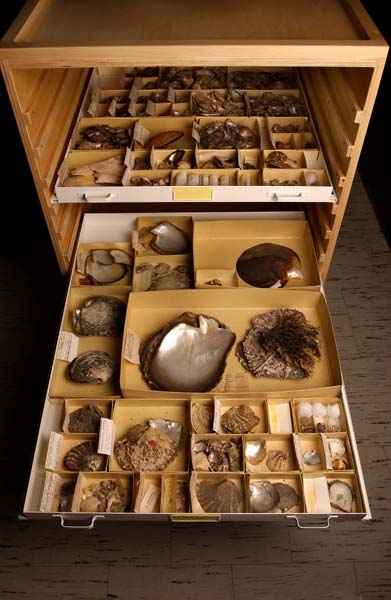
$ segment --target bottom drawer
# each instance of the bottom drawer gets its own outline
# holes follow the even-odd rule
[[[152,391],[139,394],[130,392],[125,400],[108,392],[106,396],[97,393],[98,385],[81,385],[82,391],[66,398],[60,393],[50,394],[57,363],[66,359],[69,363],[77,353],[78,338],[75,334],[69,307],[73,306],[75,293],[83,298],[83,287],[76,276],[81,254],[77,252],[40,427],[23,513],[26,517],[37,519],[58,518],[63,527],[92,528],[97,520],[160,520],[204,522],[235,521],[247,522],[293,520],[300,527],[327,528],[332,520],[361,520],[371,518],[370,510],[345,388],[337,383],[315,391],[289,383],[256,391],[218,389],[203,393],[157,394]],[[156,472],[148,465],[138,470],[138,463],[117,462],[117,442],[132,425],[143,425],[147,438],[152,427],[164,428],[158,418],[182,424],[180,442],[175,438],[174,458],[164,465],[164,471]],[[130,243],[138,215],[124,214],[85,214],[79,240],[82,245],[98,242]],[[69,430],[71,413],[94,404],[98,410],[98,423],[93,432],[76,433]],[[249,430],[224,429],[220,422],[223,413],[244,407],[256,417]],[[70,449],[81,445],[84,453],[93,452],[102,458],[98,471],[90,472],[91,463],[78,448],[75,465],[63,461]],[[200,432],[194,424],[194,408],[197,404],[209,407],[210,430]],[[236,214],[198,213],[192,219],[206,221],[236,219]],[[296,213],[268,213],[268,219],[303,220],[304,214]],[[130,291],[128,286],[109,289],[121,299]],[[241,213],[240,220],[259,220],[259,213]],[[105,290],[103,285],[84,288],[94,296]],[[230,291],[237,294],[239,310],[241,290]],[[93,337],[98,347],[104,338]],[[129,349],[124,343],[123,354],[129,356]],[[231,462],[233,445],[237,462]],[[259,454],[251,459],[254,448]],[[168,219],[174,215],[158,215]]]

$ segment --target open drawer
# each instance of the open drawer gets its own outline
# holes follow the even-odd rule
[[[91,251],[114,251],[113,257],[123,259],[122,252],[136,253],[144,261],[165,260],[165,256],[146,252],[139,244],[141,231],[145,225],[173,221],[193,241],[193,225],[206,221],[227,221],[237,219],[236,213],[204,213],[193,214],[193,223],[186,214],[86,214],[81,229],[45,403],[23,511],[26,517],[36,519],[58,518],[64,527],[93,527],[96,520],[243,521],[249,522],[294,520],[299,527],[327,528],[331,520],[363,520],[371,517],[358,451],[326,301],[319,285],[281,290],[261,290],[247,287],[234,289],[131,292],[124,329],[115,331],[121,334],[130,324],[134,334],[147,332],[146,327],[139,328],[141,315],[152,328],[157,326],[156,313],[164,320],[172,318],[172,305],[179,312],[190,309],[220,319],[240,337],[244,323],[255,305],[254,316],[264,308],[298,307],[313,324],[320,326],[321,348],[320,371],[314,374],[314,385],[279,379],[275,386],[270,377],[266,386],[245,387],[246,373],[231,351],[223,384],[203,392],[157,392],[145,385],[141,390],[139,376],[129,373],[127,367],[137,372],[138,349],[136,336],[124,335],[121,350],[121,336],[81,336],[71,316],[86,298],[107,294],[124,303],[129,293],[129,280],[124,277],[105,290],[103,285],[87,285],[82,271]],[[63,370],[79,351],[99,350],[111,352],[114,346],[121,357],[121,374],[116,385],[106,388],[96,383],[82,384],[69,381]],[[163,462],[135,462],[120,450],[131,426],[159,430],[172,452]],[[259,235],[259,243],[269,243],[273,232],[280,243],[287,234],[305,237],[304,213],[271,213],[269,238]],[[227,441],[236,447],[236,462],[220,473],[208,468],[209,449],[220,452]],[[205,489],[221,484],[228,486],[223,496],[234,494],[230,510],[216,510],[216,504],[205,499]],[[252,415],[252,425],[237,432],[228,426],[229,415],[239,407]],[[87,430],[73,427],[76,412],[86,408],[94,413],[94,427]],[[254,224],[259,218],[259,213],[241,213],[241,220],[249,222],[250,240],[254,241]],[[272,504],[254,505],[254,494],[261,490],[272,496]],[[209,429],[201,430],[196,417],[197,411],[208,412]],[[307,239],[300,251],[303,265],[314,256]],[[160,429],[166,421],[182,425],[171,437]],[[87,471],[92,463],[86,460],[86,449],[95,455],[95,471]],[[256,460],[251,452],[255,443],[262,453]],[[290,501],[283,502],[284,492],[289,492]],[[159,298],[164,296],[164,301],[159,308]],[[278,221],[281,225],[280,239],[278,235]]]

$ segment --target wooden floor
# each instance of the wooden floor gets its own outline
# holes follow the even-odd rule
[[[391,596],[391,302],[391,258],[361,184],[356,182],[326,288],[335,328],[352,415],[374,518],[371,523],[332,524],[329,531],[301,531],[292,524],[237,525],[233,524],[188,525],[142,524],[97,525],[92,532],[62,530],[57,523],[20,522],[14,518],[19,508],[36,426],[39,421],[38,392],[42,389],[50,359],[57,311],[63,288],[52,263],[44,278],[37,281],[16,262],[5,264],[5,270],[13,281],[3,289],[7,314],[1,314],[0,323],[8,336],[6,355],[1,374],[6,393],[2,397],[1,436],[2,495],[5,500],[0,539],[0,600],[102,600],[106,599],[137,600],[179,599],[184,600],[389,600]],[[39,336],[39,322],[46,315],[46,325]],[[23,362],[24,368],[15,379],[15,371]]]

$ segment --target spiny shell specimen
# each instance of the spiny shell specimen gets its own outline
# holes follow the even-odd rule
[[[339,480],[334,480],[329,486],[329,490],[330,502],[332,506],[343,511],[348,513],[352,512],[352,508],[354,497],[354,491],[351,486],[344,482]]]
[[[145,426],[138,424],[133,427],[115,443],[114,453],[121,468],[128,471],[163,471],[174,458],[177,452],[177,445],[167,434],[160,430],[147,425]]]
[[[315,466],[321,464],[321,460],[319,456],[315,450],[313,449],[306,451],[303,455],[303,459],[305,464],[311,466]]]
[[[58,508],[56,509],[60,512],[70,512],[71,510],[73,498],[76,483],[74,480],[64,481],[61,486],[59,492]]]
[[[69,414],[68,433],[99,433],[100,421],[104,414],[94,405],[90,404],[74,411]]]
[[[275,244],[266,243],[259,244],[248,249],[241,254],[236,264],[236,269],[240,277],[247,283],[253,286],[264,288],[279,288],[283,287],[288,283],[290,279],[302,279],[301,265],[299,256],[292,250],[285,246]]]
[[[287,484],[278,482],[274,483],[274,487],[279,496],[279,501],[277,505],[277,508],[284,512],[288,511],[295,506],[299,506],[300,499],[293,487]]]
[[[95,336],[119,336],[122,332],[125,318],[126,306],[122,301],[115,297],[109,296],[93,296],[84,300],[81,306],[73,311],[73,321],[76,333],[80,335]]]
[[[243,492],[236,486],[234,482],[224,477],[216,477],[212,479],[198,479],[196,486],[196,497],[202,508],[207,513],[235,513],[239,512],[240,506],[243,500]]]
[[[191,418],[192,426],[195,432],[199,434],[212,433],[213,429],[214,409],[212,405],[200,404],[193,404],[191,411]]]
[[[129,500],[128,494],[120,482],[113,479],[108,480],[106,479],[99,482],[90,484],[89,486],[82,489],[80,504],[79,508],[80,512],[121,512],[125,511]]]
[[[279,495],[274,486],[270,481],[257,481],[250,484],[250,503],[252,512],[261,513],[274,511],[278,505],[279,499]]]
[[[106,455],[98,454],[97,449],[97,443],[94,441],[86,441],[70,449],[64,457],[64,465],[68,470],[75,471],[99,471],[105,469]]]
[[[87,351],[77,356],[68,366],[68,373],[72,381],[79,383],[96,384],[104,384],[114,375],[117,369],[117,366],[111,358],[108,353],[101,351]]]
[[[232,433],[249,433],[260,421],[259,417],[253,411],[250,406],[244,405],[231,407],[227,412],[223,414],[220,420],[220,423],[223,430]]]
[[[140,358],[140,368],[147,383],[152,389],[168,391],[193,392],[207,392],[217,384],[224,372],[227,356],[236,338],[235,334],[213,317],[185,312],[147,339],[141,347]]]
[[[288,452],[278,450],[276,451],[269,451],[267,461],[266,463],[269,470],[273,472],[278,471],[289,471],[292,467],[289,454]]]
[[[310,324],[299,310],[286,308],[287,309],[278,309],[256,316],[252,321],[253,326],[247,333],[243,341],[238,344],[236,354],[243,367],[258,377],[268,377],[302,379],[311,375],[315,367],[316,360],[320,358],[320,329]]]
[[[263,462],[267,455],[266,444],[265,440],[251,440],[246,443],[246,448],[245,453],[247,461],[250,465],[258,465]]]

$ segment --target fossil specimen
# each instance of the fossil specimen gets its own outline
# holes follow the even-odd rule
[[[63,181],[62,185],[66,187],[72,186],[95,185],[121,185],[122,181],[122,178],[126,168],[121,157],[116,156],[104,160],[79,167],[74,168],[70,170],[70,176]]]
[[[169,154],[164,160],[157,165],[157,169],[178,169],[181,162],[185,154],[185,150],[175,150]],[[191,164],[190,167],[186,167],[191,169]]]
[[[204,149],[242,149],[255,148],[257,145],[256,137],[250,128],[244,125],[240,125],[234,122],[230,118],[223,121],[215,121],[205,126],[200,128],[200,147]]]
[[[76,147],[81,150],[102,149],[114,149],[123,148],[130,145],[132,133],[132,128],[128,128],[111,127],[107,125],[95,125],[85,128],[80,134]]]
[[[68,366],[68,373],[71,380],[78,383],[95,384],[104,384],[114,375],[117,370],[117,366],[111,358],[108,353],[101,351],[87,351],[77,356]]]
[[[222,169],[237,168],[237,161],[236,157],[228,158],[221,156],[216,155],[201,164],[200,163],[200,168],[211,169]]]
[[[213,472],[240,471],[242,468],[242,460],[241,439],[211,439],[196,441],[193,446],[194,460],[194,464],[195,470],[208,470]]]
[[[70,449],[66,454],[63,461],[66,469],[73,471],[99,471],[104,470],[106,461],[106,456],[97,452],[97,443],[94,441],[86,441]]]
[[[199,503],[203,510],[207,513],[238,513],[243,499],[243,494],[233,481],[224,477],[215,477],[212,479],[199,479],[196,484],[196,496]]]
[[[149,227],[145,227],[140,230],[138,240],[145,250],[152,250],[160,254],[173,255],[189,253],[191,247],[188,236],[183,230],[167,221],[159,223],[157,226]]]
[[[187,265],[179,265],[176,267],[171,268],[169,264],[163,263],[158,263],[156,266],[149,263],[142,263],[136,269],[136,273],[144,273],[141,291],[155,291],[164,290],[187,289],[191,287],[193,282],[192,275],[192,268]]]
[[[100,426],[100,420],[103,416],[103,414],[94,404],[89,404],[70,413],[69,416],[69,420],[67,429],[69,433],[98,433]]]
[[[247,113],[244,101],[235,102],[224,94],[214,91],[213,92],[203,93],[201,92],[193,93],[191,98],[192,114],[196,115],[207,116],[246,116]]]
[[[351,486],[344,482],[345,481],[336,480],[329,484],[329,490],[330,502],[332,506],[343,511],[348,513],[352,512],[352,508],[353,502],[355,498],[354,491]]]
[[[200,404],[193,404],[191,411],[191,422],[195,433],[201,434],[208,433],[212,433],[213,429],[214,409],[212,405]]]
[[[118,281],[122,279],[129,273],[133,260],[129,253],[119,249],[95,249],[90,252],[85,261],[84,268],[84,273],[93,285],[107,285]]]
[[[282,125],[276,123],[272,126],[271,131],[274,133],[295,133],[299,131],[301,126],[292,124]]]
[[[239,406],[234,406],[221,416],[220,423],[221,426],[224,431],[232,433],[248,433],[259,423],[260,419],[248,405],[241,405]]]
[[[276,244],[264,243],[249,248],[242,253],[236,263],[236,269],[240,277],[248,284],[258,287],[272,287],[276,288],[283,287],[292,279],[302,279],[301,265],[299,256],[292,250],[288,247]]]
[[[257,481],[250,484],[250,499],[251,511],[259,513],[270,512],[275,510],[279,501],[279,495],[272,483],[268,481]]]
[[[278,450],[276,451],[268,451],[268,455],[267,459],[266,464],[270,471],[274,472],[277,471],[287,471],[292,470],[293,466],[288,452]]]
[[[277,505],[277,508],[284,512],[288,511],[295,506],[299,506],[300,499],[293,487],[287,484],[278,482],[273,484],[275,489],[279,496],[279,501]]]
[[[277,150],[271,152],[266,156],[265,161],[266,167],[270,168],[274,168],[289,169],[289,168],[296,169],[298,168],[298,162],[292,159],[289,159],[286,153]]]
[[[296,309],[278,309],[256,316],[252,321],[252,327],[247,333],[243,341],[238,344],[236,354],[243,367],[257,377],[271,377],[301,379],[311,375],[315,367],[316,360],[320,358],[319,328],[312,326],[306,319],[303,313]]]
[[[190,392],[207,392],[217,384],[224,372],[227,356],[235,340],[236,335],[216,319],[207,315],[185,312],[174,320],[155,333],[142,344],[140,356],[140,367],[143,375],[150,388],[160,390]]]
[[[57,510],[60,512],[70,512],[71,510],[73,498],[76,482],[72,480],[70,480],[62,483],[60,487],[58,499],[58,506]]]
[[[205,285],[215,286],[219,286],[219,287],[223,285],[221,281],[218,279],[216,278],[205,282]]]
[[[265,440],[251,440],[246,443],[245,455],[247,462],[251,465],[256,466],[263,462],[267,456],[266,445]]]
[[[129,501],[129,494],[124,488],[119,480],[109,479],[105,479],[99,482],[90,484],[82,489],[81,498],[79,508],[80,512],[124,512],[127,508]]]
[[[321,464],[321,460],[317,452],[313,449],[312,449],[305,452],[304,452],[303,456],[303,460],[306,465],[312,466],[316,466]]]
[[[115,297],[109,296],[93,296],[84,300],[81,306],[73,311],[73,321],[75,330],[79,335],[96,336],[117,336],[122,334],[126,310],[126,306],[122,301]]]
[[[240,89],[254,90],[281,89],[292,89],[296,87],[296,82],[293,73],[286,71],[244,71],[233,71],[229,73],[230,82],[230,86]]]

